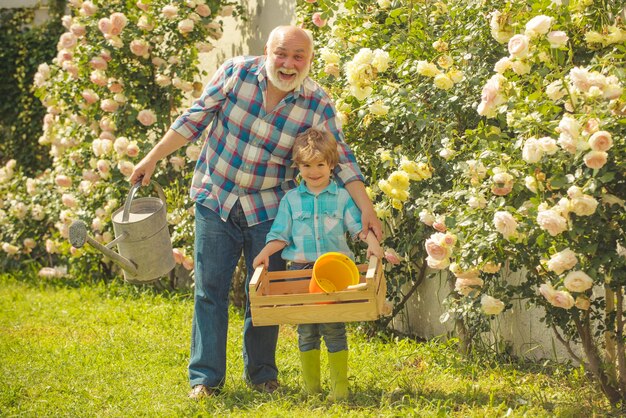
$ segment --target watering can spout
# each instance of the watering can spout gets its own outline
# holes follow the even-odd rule
[[[115,252],[109,248],[101,244],[97,241],[87,234],[87,228],[84,222],[77,220],[70,225],[69,232],[69,237],[70,243],[76,248],[82,248],[86,242],[110,258],[126,271],[131,274],[136,275],[138,271],[137,265],[133,262]]]

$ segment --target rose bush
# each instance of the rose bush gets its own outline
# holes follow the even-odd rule
[[[390,228],[386,240],[402,251],[407,263],[393,268],[390,277],[411,278],[411,270],[421,270],[425,263],[432,269],[449,269],[453,289],[448,305],[453,318],[462,321],[461,338],[480,337],[489,316],[503,312],[513,298],[523,298],[545,309],[545,321],[565,344],[581,343],[586,358],[581,360],[594,375],[613,404],[626,399],[626,360],[623,341],[623,305],[626,265],[624,256],[626,215],[624,210],[626,149],[624,142],[626,113],[624,61],[626,33],[621,2],[562,1],[510,2],[437,2],[361,1],[341,3],[320,0],[301,5],[301,19],[319,35],[324,56],[333,58],[318,66],[318,77],[333,94],[344,122],[346,134],[371,178],[371,194]],[[353,77],[351,68],[364,51],[380,50],[388,56],[385,71],[361,66],[359,77]],[[425,164],[430,174],[415,181],[398,173],[400,160]],[[521,285],[512,285],[501,271],[524,270],[526,278]],[[322,29],[308,24],[314,11],[328,23]],[[382,116],[370,110],[375,102],[389,107]],[[456,237],[452,246],[441,245],[443,232]],[[416,230],[417,218],[426,226]]]
[[[105,244],[113,239],[111,213],[123,204],[129,190],[127,179],[139,159],[159,140],[190,97],[198,97],[202,88],[198,54],[212,49],[212,43],[222,36],[221,17],[233,14],[231,3],[214,0],[192,0],[181,2],[139,0],[135,2],[73,0],[68,2],[70,13],[61,19],[66,30],[59,38],[56,57],[51,63],[42,63],[34,78],[36,93],[47,110],[39,143],[53,157],[53,167],[34,178],[27,178],[13,160],[4,165],[0,179],[0,220],[2,227],[0,239],[4,253],[2,260],[5,267],[16,266],[28,260],[36,260],[49,266],[40,273],[44,277],[66,274],[69,257],[74,257],[69,266],[92,275],[91,266],[101,266],[106,276],[110,276],[111,265],[87,246],[77,251],[68,242],[68,229],[73,220],[81,219],[89,226],[95,239]],[[160,165],[154,178],[166,187],[173,244],[177,252],[176,261],[189,271],[192,267],[193,221],[187,190],[199,146],[192,144]]]

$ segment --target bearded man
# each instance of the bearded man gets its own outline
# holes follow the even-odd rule
[[[334,135],[341,159],[334,173],[335,179],[347,189],[362,212],[363,234],[373,231],[380,240],[381,224],[365,191],[363,176],[352,153],[346,144],[331,100],[321,87],[308,77],[313,57],[313,39],[309,32],[295,26],[279,26],[270,33],[263,56],[233,58],[225,62],[216,72],[199,99],[175,121],[161,140],[138,164],[130,178],[132,185],[141,180],[147,186],[158,161],[192,141],[203,140],[203,148],[195,168],[190,194],[195,203],[195,294],[189,367],[190,397],[196,399],[219,394],[225,384],[229,289],[237,262],[243,251],[248,273],[245,290],[253,272],[252,261],[263,247],[282,196],[296,185],[297,170],[291,159],[292,146],[296,136],[312,127],[323,129]],[[256,390],[272,393],[279,387],[275,353],[279,326],[253,326],[247,299],[243,335],[244,378]],[[270,260],[269,271],[286,269],[278,252]]]

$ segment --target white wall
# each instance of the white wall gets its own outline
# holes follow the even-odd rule
[[[491,341],[495,338],[500,339],[510,345],[511,353],[517,356],[532,359],[552,359],[562,361],[571,359],[565,348],[556,338],[551,330],[538,320],[542,315],[541,309],[528,307],[524,302],[514,301],[512,309],[494,318],[491,322],[491,333],[483,336],[486,341]],[[402,332],[422,338],[429,339],[436,337],[448,338],[454,330],[454,325],[451,319],[442,324],[438,319],[446,312],[442,303],[449,293],[449,286],[447,282],[447,274],[444,272],[424,281],[410,298],[404,310],[393,321],[394,328]],[[516,285],[523,281],[523,272],[516,273],[507,273],[507,282]],[[575,352],[580,356],[581,351],[579,347],[573,347]],[[405,286],[404,292],[409,291],[409,286]]]

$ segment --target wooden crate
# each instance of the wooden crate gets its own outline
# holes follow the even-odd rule
[[[357,265],[361,275],[360,282],[362,290],[347,290],[330,293],[309,293],[308,288],[313,269],[269,272],[261,265],[256,269],[249,285],[249,297],[253,324],[257,326],[287,324],[326,323],[336,322],[369,321],[378,319],[381,315],[386,294],[386,286],[382,262],[373,255],[367,264]]]

